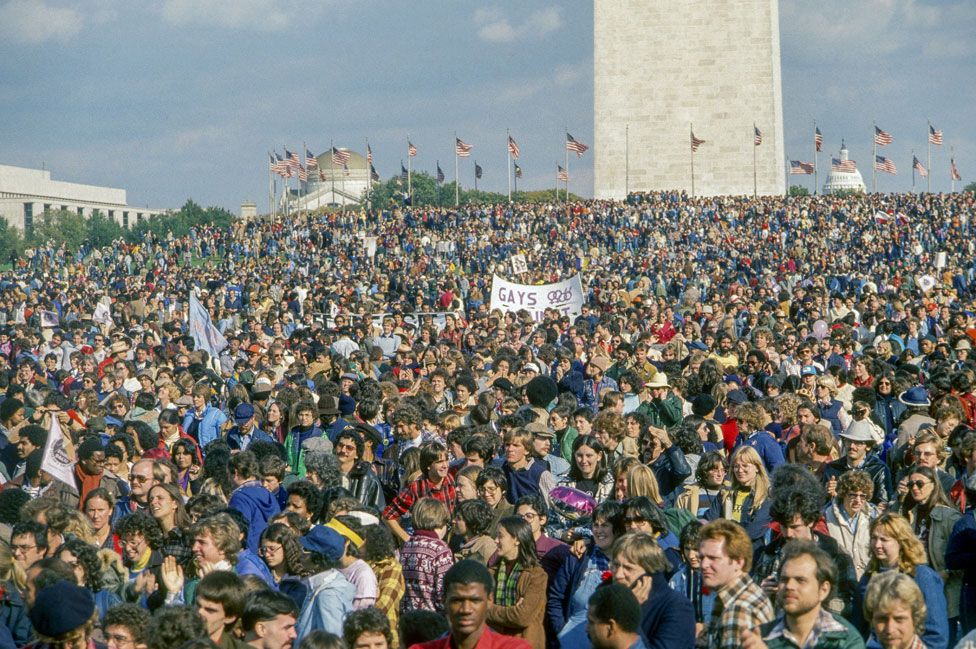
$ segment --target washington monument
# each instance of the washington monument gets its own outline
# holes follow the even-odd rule
[[[596,198],[623,198],[628,191],[683,190],[703,196],[725,194],[783,194],[785,187],[778,0],[594,0],[594,189]],[[702,142],[692,157],[691,130]],[[755,145],[757,130],[762,144]]]

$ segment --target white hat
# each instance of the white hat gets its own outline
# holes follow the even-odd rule
[[[643,386],[646,388],[665,388],[670,387],[666,373],[662,372],[658,372]]]
[[[848,426],[840,435],[841,437],[852,441],[871,442],[876,444],[883,440],[883,431],[867,419],[863,420],[854,420]],[[880,441],[878,432],[882,432]]]

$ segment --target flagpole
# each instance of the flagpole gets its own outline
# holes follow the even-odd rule
[[[912,167],[912,193],[915,194],[915,181],[916,171],[914,162],[916,159],[914,152],[914,149],[912,149],[913,162]]]
[[[408,133],[408,166],[407,164],[408,195],[410,198],[411,206],[412,204],[412,164],[410,152],[410,137]]]
[[[307,161],[307,148],[306,143],[307,142],[303,141],[302,151],[303,167],[306,173],[305,192],[305,202],[304,204],[306,215],[308,214],[308,195],[307,191],[308,189],[307,185],[308,185],[307,177],[308,172]],[[301,193],[301,181],[299,178],[300,186],[300,195]]]
[[[694,146],[691,145],[691,137],[693,137],[693,123],[690,123],[690,136],[689,141],[691,160],[691,197],[694,198],[695,196],[695,185],[694,162]]]
[[[569,148],[564,146],[565,150],[565,170],[566,174],[565,189],[565,199],[567,203],[569,202],[568,195],[569,173]],[[564,130],[568,135],[568,126]]]
[[[512,167],[512,158],[511,153],[508,149],[510,141],[510,129],[506,130],[508,139],[506,142],[506,153],[508,168],[508,202],[511,203],[512,197],[512,176],[513,172]]]
[[[931,161],[931,140],[929,136],[931,131],[931,123],[932,122],[928,121],[929,131],[926,135],[927,147],[927,167],[928,171],[927,182],[927,192],[931,194],[931,168],[932,170]]]
[[[332,203],[336,202],[334,176],[335,178],[335,154],[336,150],[334,146],[334,139],[330,139],[330,161],[331,179],[331,183]]]
[[[819,182],[818,177],[818,154],[816,132],[817,127],[814,119],[815,134],[814,141],[814,158],[815,162],[814,167],[814,195],[817,195],[818,191]]]
[[[459,206],[459,169],[457,147],[457,136],[455,131],[455,199],[455,207]]]
[[[877,160],[877,130],[876,123],[874,123],[874,132],[872,135],[873,148],[872,165],[872,194],[877,192],[876,186],[877,170],[876,166]]]
[[[754,121],[753,128],[753,132],[752,136],[753,141],[754,181],[754,198],[758,197],[757,196],[757,150],[758,146],[756,142],[756,126]]]
[[[366,206],[367,212],[370,208],[372,199],[371,193],[372,175],[372,166],[370,161],[368,135],[365,139],[367,164],[367,193]]]
[[[274,222],[274,217],[273,213],[274,205],[274,181],[273,177],[275,172],[271,169],[271,165],[269,165],[269,218],[273,226]],[[269,160],[273,158],[269,152]]]
[[[952,163],[954,160],[954,146],[950,145],[950,168],[951,188],[950,193],[954,193],[955,176],[952,169]]]
[[[474,160],[474,168],[475,172],[474,181],[474,186],[476,193],[478,189],[478,179],[477,172],[478,164],[476,160]]]

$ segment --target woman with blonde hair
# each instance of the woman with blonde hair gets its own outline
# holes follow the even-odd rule
[[[864,574],[861,578],[852,622],[865,634],[871,621],[860,616],[862,609],[866,609],[866,593],[873,578],[880,573],[893,571],[912,577],[923,595],[927,610],[924,623],[924,634],[920,637],[928,649],[947,649],[949,640],[948,614],[943,581],[936,571],[926,564],[926,551],[922,541],[917,538],[908,520],[899,514],[887,512],[873,521],[870,528],[871,558]]]
[[[21,593],[26,591],[26,577],[23,571],[14,559],[10,546],[6,543],[0,543],[0,586],[6,594],[0,600],[0,623],[8,628],[16,646],[22,646],[30,640],[32,630],[31,624]]]
[[[724,518],[738,523],[747,531],[756,550],[762,545],[766,530],[771,522],[769,490],[769,479],[762,460],[756,450],[749,446],[741,446],[733,454],[730,462],[732,477],[731,483],[721,493],[704,517],[709,521]]]

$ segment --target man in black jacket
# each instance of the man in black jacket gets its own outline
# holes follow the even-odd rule
[[[843,451],[844,456],[826,465],[824,469],[823,478],[829,497],[836,496],[836,482],[842,474],[855,469],[864,470],[870,475],[874,484],[874,494],[871,501],[875,504],[887,503],[895,497],[890,471],[884,463],[873,451],[877,442],[871,430],[873,425],[867,419],[853,422],[840,436],[844,441]]]
[[[816,529],[821,519],[822,506],[825,499],[823,492],[811,490],[808,483],[789,487],[774,496],[770,512],[772,519],[780,527],[778,536],[755,552],[752,577],[766,592],[770,597],[774,597],[778,584],[777,577],[782,563],[784,548],[790,540],[800,540],[813,542],[833,559],[838,569],[834,593],[824,603],[824,607],[836,614],[849,617],[857,585],[857,581],[852,560],[827,533]]]
[[[364,440],[359,431],[352,427],[347,427],[337,434],[334,444],[334,451],[339,462],[339,467],[341,474],[341,486],[347,489],[365,506],[382,511],[385,506],[385,499],[382,487],[376,475],[373,471],[369,463],[362,460],[362,456],[364,449]]]

